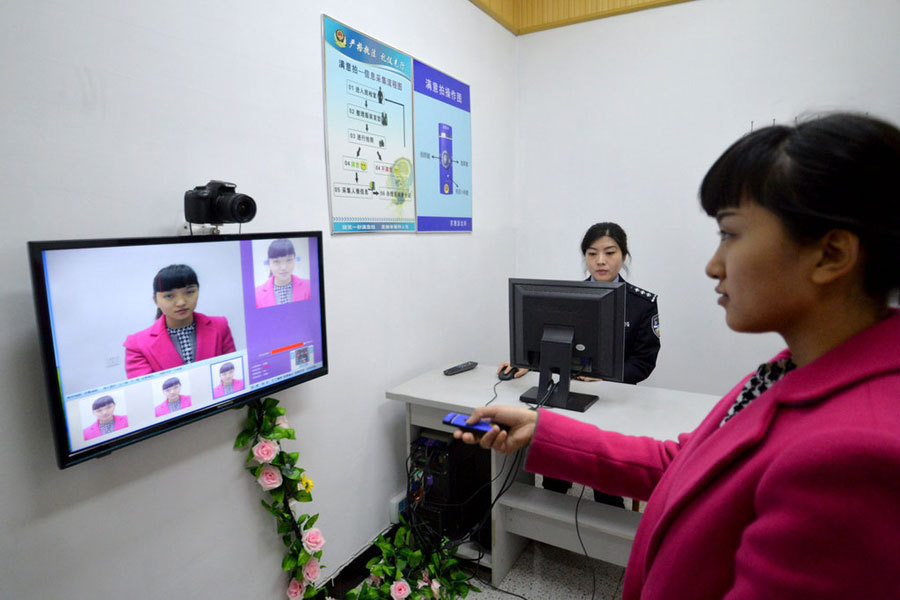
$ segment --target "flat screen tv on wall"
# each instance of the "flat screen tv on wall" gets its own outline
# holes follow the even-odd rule
[[[328,373],[321,231],[155,238],[37,241],[28,243],[37,322],[58,465],[65,468]]]

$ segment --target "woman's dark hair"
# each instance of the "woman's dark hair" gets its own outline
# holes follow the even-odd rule
[[[180,380],[176,377],[171,377],[164,382],[161,389],[165,390],[172,387],[176,385],[180,385],[181,384]]]
[[[610,222],[602,222],[592,225],[586,232],[581,243],[581,252],[584,255],[594,241],[602,237],[610,237],[618,244],[623,256],[623,261],[630,255],[627,246],[627,236],[624,230],[618,224]]]
[[[199,285],[196,273],[191,267],[183,264],[174,264],[163,268],[156,275],[153,282],[153,293],[170,291],[174,289],[186,287],[190,285]]]
[[[220,374],[229,371],[233,371],[235,368],[232,362],[226,362],[219,368]]]
[[[116,404],[112,396],[104,395],[94,400],[92,404],[92,410],[97,410],[101,408],[110,404]]]
[[[295,249],[291,241],[287,239],[282,238],[272,241],[269,246],[267,254],[269,259],[292,255],[296,255]]]
[[[191,267],[183,264],[173,264],[161,269],[154,278],[153,284],[154,298],[156,293],[170,291],[174,289],[186,287],[190,285],[199,285],[196,273]],[[157,319],[162,315],[162,311],[158,307],[155,318]]]
[[[714,217],[721,209],[736,207],[743,201],[753,201],[777,215],[797,243],[811,243],[834,229],[848,230],[858,235],[863,252],[865,289],[874,297],[882,296],[900,285],[900,266],[896,263],[900,252],[900,206],[897,202],[897,177],[900,172],[900,130],[885,121],[857,114],[837,113],[789,126],[781,125],[766,127],[747,134],[729,147],[708,171],[700,187],[700,202],[706,213]]]

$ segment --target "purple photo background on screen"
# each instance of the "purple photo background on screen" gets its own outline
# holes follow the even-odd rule
[[[290,372],[290,350],[271,355],[271,350],[303,342],[313,345],[313,362],[321,362],[321,316],[319,310],[319,256],[315,238],[308,238],[309,253],[310,295],[309,300],[256,309],[252,247],[251,241],[241,241],[241,255],[245,319],[247,336],[248,375],[251,384]],[[266,365],[264,374],[260,372],[260,367]]]

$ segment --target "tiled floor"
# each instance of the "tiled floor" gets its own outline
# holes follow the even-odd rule
[[[473,600],[507,600],[518,597],[501,591],[511,592],[529,600],[592,600],[592,572],[596,578],[596,592],[593,600],[617,600],[621,598],[624,568],[590,558],[538,542],[530,542],[500,585],[498,590],[489,586],[489,572],[485,572],[476,586],[482,589],[482,593],[468,596]]]
[[[490,571],[485,571],[477,585],[483,593],[468,596],[474,600],[508,600],[518,597],[501,591],[511,592],[528,600],[591,600],[594,588],[593,600],[621,600],[624,568],[532,540],[496,590],[490,584]],[[569,490],[568,494],[578,497],[583,487],[577,484]],[[540,475],[536,477],[536,485],[540,485]],[[591,491],[587,490],[586,498],[590,498]],[[592,582],[592,573],[595,578]]]

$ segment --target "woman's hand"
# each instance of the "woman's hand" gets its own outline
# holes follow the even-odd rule
[[[471,425],[483,419],[489,419],[493,424],[491,431],[484,434],[478,438],[471,433],[457,429],[453,434],[455,438],[469,444],[478,443],[482,448],[491,449],[501,454],[508,454],[516,451],[528,445],[533,437],[537,420],[537,412],[520,406],[498,406],[478,407],[466,421]],[[502,430],[497,425],[509,426],[509,431]]]
[[[594,378],[586,376],[582,376],[580,375],[573,378],[580,381],[590,382],[594,382],[603,381],[602,379],[598,378]]]
[[[509,362],[505,361],[506,362],[501,363],[497,371],[498,375],[503,372],[505,373],[514,367],[512,367]],[[530,370],[526,369],[517,369],[513,377],[518,378],[523,376]]]

